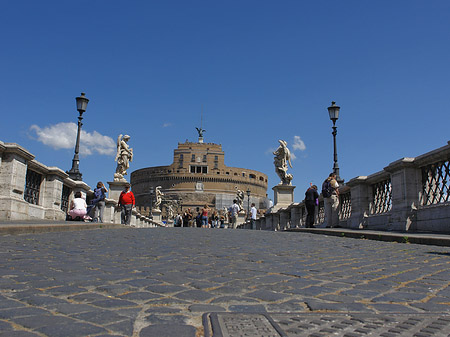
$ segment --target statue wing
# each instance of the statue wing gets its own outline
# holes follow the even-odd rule
[[[117,149],[115,161],[117,161],[120,155],[120,151],[121,145],[122,134],[119,134],[118,138],[117,139]]]
[[[292,169],[291,159],[291,155],[290,151],[286,145],[286,154],[287,160],[289,164],[289,165]]]

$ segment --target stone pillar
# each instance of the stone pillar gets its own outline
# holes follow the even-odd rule
[[[63,220],[66,218],[66,214],[61,210],[61,201],[63,185],[63,180],[68,178],[68,174],[62,170],[56,167],[48,168],[48,172],[46,178],[42,187],[42,205],[45,209],[44,218],[50,220]]]
[[[279,184],[272,188],[274,192],[274,205],[271,212],[275,212],[279,209],[281,208],[285,208],[292,204],[294,201],[294,192],[295,186],[289,185],[285,185]]]
[[[290,221],[290,209],[288,212],[288,208],[283,208],[278,211],[279,215],[279,220],[280,218],[279,225],[279,229],[281,230],[285,230],[289,228],[290,228],[289,219]]]
[[[0,145],[0,156],[2,159],[0,169],[0,219],[9,220],[17,220],[28,219],[29,204],[24,199],[24,193],[26,181],[27,165],[34,157],[31,153],[16,144],[5,143],[1,142]]]
[[[236,226],[238,227],[245,223],[245,219],[246,215],[245,211],[242,211],[242,210],[238,213]]]
[[[297,203],[293,203],[288,209],[290,212],[291,229],[292,228],[299,228],[301,225],[301,204]]]
[[[390,164],[388,167],[384,168],[384,170],[391,173],[392,195],[391,225],[389,229],[394,230],[401,230],[412,231],[416,230],[417,224],[417,219],[416,215],[419,204],[419,196],[421,189],[421,170],[414,165],[414,158],[404,158]]]
[[[114,181],[112,182],[108,182],[109,187],[109,191],[108,198],[111,199],[115,200],[117,203],[118,201],[121,193],[124,189],[126,184],[128,184],[128,182],[124,181]]]
[[[348,228],[361,229],[367,227],[367,218],[369,214],[369,205],[370,201],[369,196],[369,187],[367,183],[367,176],[358,176],[358,177],[351,179],[346,185],[351,188],[351,215],[348,221]]]
[[[162,223],[162,218],[161,213],[163,212],[159,209],[152,209],[152,213],[151,211],[153,217],[153,221],[160,224]]]

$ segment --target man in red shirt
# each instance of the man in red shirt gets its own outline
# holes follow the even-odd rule
[[[130,191],[130,185],[131,184],[127,183],[124,188],[120,195],[118,204],[121,208],[121,224],[130,225],[131,217],[132,213],[132,209],[135,205],[135,198],[133,192]]]

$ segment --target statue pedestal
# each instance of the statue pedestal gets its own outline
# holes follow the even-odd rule
[[[236,224],[238,228],[241,225],[245,223],[246,212],[245,214],[245,212],[241,210],[238,214]]]
[[[126,184],[128,184],[128,182],[124,181],[125,182],[119,181],[115,181],[111,182],[108,182],[109,188],[109,199],[112,199],[118,202],[121,192],[124,190]]]
[[[294,192],[295,186],[289,185],[285,185],[279,184],[272,188],[274,192],[274,205],[272,211],[272,212],[276,212],[277,210],[281,208],[285,208],[290,205],[294,202]]]
[[[153,217],[153,221],[158,223],[162,223],[162,219],[161,215],[162,211],[158,209],[153,209],[152,208],[151,213]]]

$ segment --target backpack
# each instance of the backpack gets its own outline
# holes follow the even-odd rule
[[[328,180],[328,179],[324,181],[322,185],[322,194],[324,198],[328,198],[332,195],[333,189],[333,187],[331,185],[331,180]]]
[[[96,200],[101,201],[105,199],[105,194],[103,193],[103,189],[101,188],[96,188],[94,191],[94,195]]]

